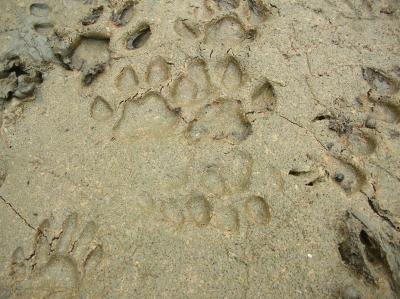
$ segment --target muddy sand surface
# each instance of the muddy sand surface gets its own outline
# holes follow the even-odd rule
[[[396,0],[159,0],[0,0],[0,238],[0,298],[400,298],[400,2]]]

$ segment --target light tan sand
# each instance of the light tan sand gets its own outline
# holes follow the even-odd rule
[[[400,298],[400,95],[400,4],[398,0],[192,0],[121,0],[0,0],[0,94],[1,104],[0,205],[0,298]]]

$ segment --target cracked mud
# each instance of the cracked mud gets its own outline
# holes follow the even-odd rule
[[[247,0],[156,1],[150,0],[67,0],[16,1],[0,0],[0,237],[0,298],[290,298],[400,298],[400,44],[400,3],[395,0],[314,1]]]

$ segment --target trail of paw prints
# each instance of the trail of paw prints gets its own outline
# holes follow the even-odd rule
[[[398,170],[400,163],[397,153],[400,148],[400,129],[399,125],[400,119],[400,75],[398,67],[386,72],[375,68],[363,67],[362,72],[363,78],[368,84],[370,88],[365,96],[360,96],[358,109],[364,113],[364,126],[374,132],[377,139],[376,154],[369,157],[368,161],[372,170],[372,178],[370,182],[374,189],[373,193],[369,195],[369,201],[372,209],[379,215],[388,221],[391,226],[400,231],[400,207],[394,199],[400,187],[400,174]]]
[[[399,243],[395,240],[400,228],[400,206],[394,198],[398,198],[400,187],[400,178],[398,172],[399,160],[396,153],[400,150],[398,139],[392,135],[398,130],[400,100],[399,95],[398,67],[394,69],[391,73],[368,67],[365,67],[360,71],[369,88],[367,94],[359,96],[356,101],[356,108],[361,115],[362,132],[367,133],[362,136],[350,137],[354,134],[354,130],[348,129],[343,132],[351,142],[347,144],[349,152],[353,154],[352,172],[359,174],[358,186],[353,186],[363,194],[371,209],[370,215],[351,209],[347,211],[344,241],[340,243],[338,248],[343,261],[368,283],[374,286],[377,296],[397,296],[399,289],[398,276],[391,273],[397,273],[398,263],[392,261],[397,260],[385,257],[391,257],[396,250]],[[349,186],[349,182],[345,182],[347,175],[341,173],[334,176],[336,180],[345,187]],[[363,165],[363,167],[357,167],[357,163]],[[369,177],[366,175],[368,169]]]
[[[399,133],[399,111],[400,106],[398,68],[390,72],[385,72],[375,68],[365,67],[360,71],[368,89],[367,93],[356,98],[354,110],[358,112],[353,119],[350,115],[330,113],[318,116],[318,121],[324,121],[330,130],[337,134],[332,138],[335,142],[327,143],[327,154],[323,163],[326,169],[327,175],[334,184],[340,187],[347,196],[359,195],[367,201],[372,210],[394,228],[400,231],[400,207],[394,199],[400,186],[400,175],[398,171],[400,161],[396,153],[400,150]]]
[[[256,81],[248,77],[246,71],[235,55],[226,55],[215,65],[209,65],[205,60],[198,58],[187,58],[186,68],[178,74],[178,70],[171,70],[171,64],[165,57],[157,56],[148,64],[146,74],[139,75],[131,64],[124,65],[113,78],[114,99],[110,99],[108,94],[94,94],[90,109],[90,116],[97,121],[114,121],[113,130],[113,138],[129,142],[145,136],[156,136],[163,131],[169,133],[188,123],[187,128],[183,135],[190,141],[195,142],[206,140],[223,140],[232,143],[241,143],[252,133],[251,123],[260,113],[265,114],[275,110],[277,99],[273,84],[265,78]],[[88,6],[84,9],[85,15],[81,19],[79,27],[67,28],[56,26],[53,36],[53,51],[65,68],[81,72],[83,85],[90,85],[101,76],[105,78],[118,61],[129,61],[129,56],[145,55],[156,37],[153,31],[154,24],[145,19],[134,19],[135,3],[131,1],[112,1],[110,7],[100,6]],[[33,11],[39,15],[51,15],[52,8],[46,4],[33,6]],[[264,9],[261,1],[248,1],[247,6],[249,11],[260,13]],[[227,18],[209,26],[219,28],[223,31],[231,26],[232,19]],[[215,9],[222,10],[221,2],[217,5]],[[216,41],[221,39],[215,35]]]
[[[14,296],[20,298],[78,298],[80,291],[91,275],[95,274],[97,266],[101,262],[103,255],[103,250],[101,245],[96,241],[96,234],[97,228],[95,223],[91,221],[79,228],[80,222],[77,214],[70,214],[65,220],[59,233],[54,233],[54,228],[51,227],[51,222],[47,219],[40,224],[35,235],[33,252],[27,255],[24,252],[22,247],[18,247],[13,253],[11,257],[10,270],[9,275],[11,282],[8,288],[8,292]]]
[[[91,101],[90,114],[93,119],[100,122],[114,120],[112,132],[114,138],[123,142],[133,142],[144,137],[156,137],[178,133],[190,143],[215,141],[237,144],[247,139],[252,134],[252,122],[259,117],[267,117],[275,111],[277,103],[276,91],[271,82],[266,79],[251,81],[244,68],[234,56],[227,56],[210,67],[204,60],[197,58],[189,58],[182,71],[174,70],[166,58],[160,56],[156,56],[150,60],[142,73],[138,75],[132,64],[117,63],[112,67],[113,85],[112,89],[116,92],[108,94],[109,99],[104,95],[93,95]]]
[[[225,234],[237,233],[249,226],[263,227],[268,226],[271,220],[271,209],[266,197],[251,192],[250,188],[252,173],[252,158],[247,152],[240,150],[235,150],[227,155],[222,154],[216,159],[214,154],[209,158],[199,159],[195,158],[191,167],[190,182],[185,190],[192,190],[175,193],[174,197],[162,198],[157,201],[149,194],[145,194],[138,199],[138,204],[144,212],[155,215],[161,221],[176,229],[183,230],[188,226],[200,228],[217,229]]]

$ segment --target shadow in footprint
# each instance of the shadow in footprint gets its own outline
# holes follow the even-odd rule
[[[146,44],[150,37],[152,33],[149,25],[145,24],[144,24],[132,34],[129,34],[126,41],[126,48],[129,50],[133,50],[138,49],[142,47]]]

